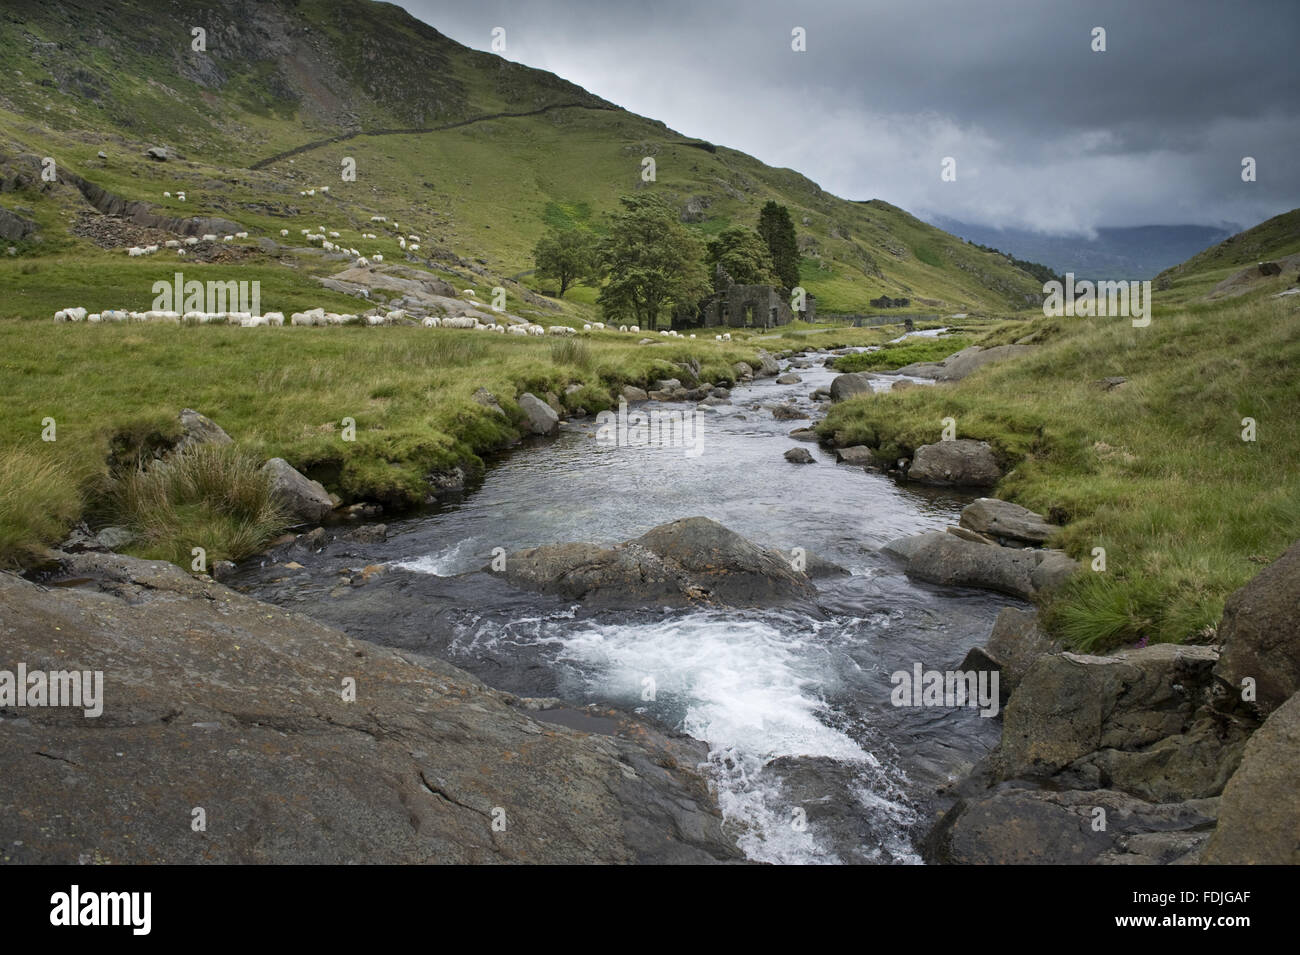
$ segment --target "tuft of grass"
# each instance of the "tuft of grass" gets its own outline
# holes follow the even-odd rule
[[[76,481],[70,480],[66,465],[52,457],[21,448],[8,448],[0,458],[0,567],[17,567],[29,562],[38,555],[42,546],[56,541],[81,512],[82,500]]]
[[[288,524],[287,514],[272,495],[269,480],[256,457],[232,445],[200,444],[168,458],[126,470],[117,477],[111,490],[110,509],[116,522],[131,529],[138,537],[131,550],[139,556],[188,564],[193,547],[204,547],[209,563],[222,559],[238,560],[256,553]]]
[[[592,369],[594,360],[591,350],[586,342],[571,338],[564,338],[552,342],[550,346],[551,357],[554,364],[559,366],[568,365],[585,370]]]

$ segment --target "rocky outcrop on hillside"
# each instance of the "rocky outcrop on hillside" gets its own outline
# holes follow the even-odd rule
[[[57,555],[55,574],[70,586],[48,586],[0,573],[0,619],[8,658],[36,670],[82,670],[103,672],[102,715],[88,718],[80,708],[6,705],[0,712],[0,838],[6,863],[629,863],[705,863],[740,860],[695,766],[705,758],[698,744],[617,714],[597,717],[495,692],[454,666],[381,648],[162,563],[101,554]]]

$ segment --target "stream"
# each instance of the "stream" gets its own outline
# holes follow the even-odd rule
[[[708,743],[706,772],[716,789],[727,828],[749,859],[774,863],[919,863],[918,843],[944,799],[938,792],[997,743],[999,721],[980,717],[977,708],[893,707],[890,674],[920,664],[926,669],[955,670],[970,647],[985,643],[999,609],[1017,601],[996,594],[940,588],[911,581],[880,547],[895,538],[954,525],[969,495],[899,484],[886,475],[836,463],[831,452],[788,435],[811,421],[777,421],[767,407],[788,401],[817,420],[828,407],[809,398],[836,375],[812,352],[780,363],[803,380],[783,386],[768,378],[734,388],[730,404],[703,410],[702,453],[690,457],[682,449],[599,445],[594,419],[574,419],[552,440],[532,441],[503,456],[462,499],[421,515],[388,523],[387,541],[368,543],[339,538],[296,570],[268,560],[243,566],[229,584],[260,598],[305,613],[361,638],[449,660],[495,687],[523,696],[614,704]],[[494,552],[568,541],[621,542],[666,522],[688,516],[707,516],[761,545],[789,552],[797,546],[849,569],[851,576],[818,580],[820,614],[780,610],[690,609],[594,612],[558,598],[522,592],[482,570]],[[380,562],[389,566],[364,586],[348,586],[349,575]],[[805,447],[816,459],[813,465],[788,464],[781,455],[791,447]]]

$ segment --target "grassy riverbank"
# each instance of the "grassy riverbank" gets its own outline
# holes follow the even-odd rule
[[[49,321],[0,321],[0,376],[6,383],[6,411],[0,424],[0,561],[9,566],[27,561],[45,545],[56,542],[83,512],[95,523],[118,523],[132,516],[111,480],[109,456],[124,462],[176,432],[178,411],[189,406],[209,416],[231,434],[240,450],[259,459],[281,456],[349,501],[372,500],[397,508],[423,502],[430,472],[481,468],[483,455],[511,441],[522,415],[514,399],[525,391],[555,394],[569,410],[599,411],[615,402],[618,387],[685,375],[676,363],[698,360],[702,381],[734,381],[733,362],[756,362],[758,348],[780,349],[783,340],[718,343],[711,338],[638,346],[635,337],[605,332],[568,340],[500,336],[474,331],[355,327],[241,329],[227,326],[59,325]],[[187,562],[191,546],[206,546],[209,559],[244,556],[275,528],[264,525],[251,538],[246,526],[181,506],[136,553]],[[819,344],[877,343],[894,330],[839,329],[808,337]],[[506,418],[471,398],[479,386],[497,395]],[[54,418],[56,441],[42,441],[43,420]],[[343,418],[355,420],[355,441],[344,441]]]
[[[1143,640],[1178,642],[1203,640],[1220,616],[1224,599],[1300,536],[1300,392],[1294,377],[1300,362],[1300,312],[1292,299],[1265,298],[1157,315],[1148,328],[1134,328],[1124,319],[1066,319],[1008,323],[988,333],[982,343],[1000,344],[1034,333],[1039,347],[1022,359],[987,368],[958,384],[858,397],[836,406],[818,429],[845,444],[869,444],[890,460],[939,439],[944,417],[956,418],[958,437],[988,440],[1012,469],[995,492],[1065,523],[1056,543],[1090,567],[1095,547],[1105,548],[1106,570],[1079,574],[1045,610],[1048,624],[1077,647],[1098,650]],[[1256,441],[1243,441],[1244,417],[1256,421]],[[1099,382],[1115,375],[1129,379],[1111,390]]]

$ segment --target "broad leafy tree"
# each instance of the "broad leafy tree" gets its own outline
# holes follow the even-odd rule
[[[703,245],[693,232],[681,224],[675,211],[657,195],[622,197],[623,211],[616,216],[608,235],[600,243],[600,264],[608,279],[597,300],[607,321],[630,321],[645,329],[655,329],[662,315],[687,314],[709,291]]]
[[[533,251],[537,277],[557,281],[559,290],[559,298],[563,297],[568,288],[577,283],[593,281],[598,269],[597,243],[594,237],[585,230],[574,228],[563,230],[551,229],[539,240]]]

